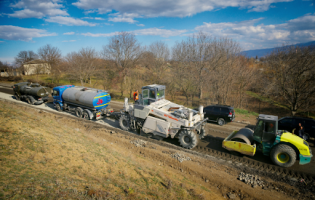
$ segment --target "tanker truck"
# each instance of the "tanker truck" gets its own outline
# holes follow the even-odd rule
[[[104,115],[108,115],[113,111],[110,109],[106,109],[110,102],[111,98],[108,92],[106,91],[93,88],[89,88],[71,85],[63,85],[65,86],[60,86],[53,88],[53,102],[55,107],[57,111],[73,111],[77,117],[82,118],[89,120],[94,119],[98,120]]]
[[[15,95],[16,100],[24,100],[28,102],[30,104],[39,105],[43,103],[48,101],[48,96],[50,93],[50,88],[42,86],[41,85],[37,83],[26,82],[22,82],[13,85],[14,97]]]

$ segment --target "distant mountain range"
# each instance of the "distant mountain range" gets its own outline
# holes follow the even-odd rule
[[[274,50],[277,48],[277,47],[275,48],[262,49],[250,50],[241,52],[241,54],[245,56],[250,58],[253,57],[255,58],[257,56],[258,58],[263,57],[269,54]],[[315,45],[315,41],[311,41],[313,42],[301,43],[300,43],[293,45],[287,45],[290,46],[298,46],[303,47],[313,45]]]

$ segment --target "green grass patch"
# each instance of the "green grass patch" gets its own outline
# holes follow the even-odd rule
[[[285,105],[280,103],[280,102],[275,101],[271,99],[258,94],[250,91],[246,91],[246,94],[250,96],[260,100],[261,101],[266,102],[275,106],[283,108],[287,110],[289,110]]]
[[[238,114],[242,114],[249,115],[258,116],[259,114],[258,113],[249,111],[244,109],[236,108],[235,109],[235,113]]]

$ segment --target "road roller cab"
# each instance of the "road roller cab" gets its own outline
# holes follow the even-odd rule
[[[301,138],[289,132],[282,130],[278,130],[278,116],[266,115],[260,114],[257,119],[257,123],[255,127],[254,131],[250,129],[246,128],[240,129],[239,131],[235,131],[224,140],[222,144],[223,148],[225,148],[230,151],[235,151],[250,156],[254,156],[257,150],[262,151],[263,154],[271,157],[272,161],[277,165],[285,167],[289,167],[293,165],[298,158],[299,162],[301,165],[309,163],[311,161],[312,153],[310,148],[307,142]]]

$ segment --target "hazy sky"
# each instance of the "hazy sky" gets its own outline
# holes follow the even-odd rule
[[[166,42],[171,48],[176,41],[180,41],[193,34],[202,31],[217,37],[229,37],[240,43],[243,50],[270,48],[286,43],[291,44],[313,41],[315,40],[315,0],[309,0],[178,0],[68,0],[0,0],[0,61],[5,62],[12,62],[20,50],[33,50],[36,54],[38,49],[46,44],[50,44],[59,48],[64,56],[69,52],[77,51],[83,47],[92,47],[100,51],[108,42],[108,38],[121,31],[133,32],[142,45],[148,45],[153,42],[161,40]]]

